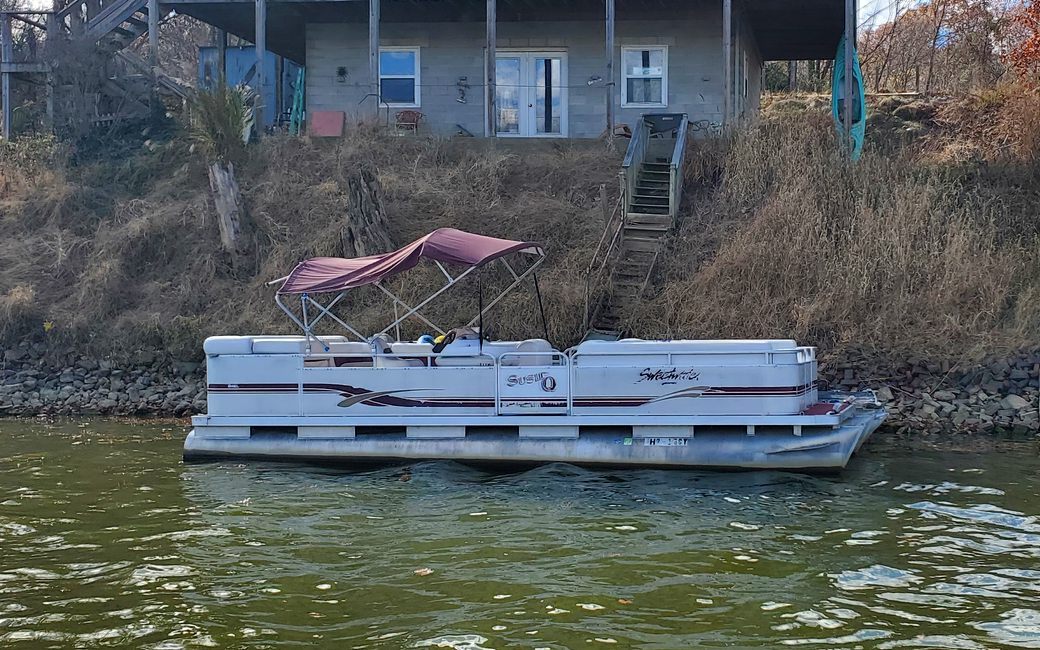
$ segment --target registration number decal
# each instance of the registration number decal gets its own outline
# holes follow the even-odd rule
[[[645,438],[643,442],[644,446],[685,447],[683,446],[688,446],[689,440],[688,438],[675,437],[666,437],[662,438]]]

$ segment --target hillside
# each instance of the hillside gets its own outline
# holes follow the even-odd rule
[[[391,242],[396,247],[441,225],[545,243],[549,259],[541,280],[552,339],[570,345],[583,334],[584,269],[602,232],[605,213],[616,199],[619,152],[600,142],[545,144],[397,138],[364,131],[340,142],[272,137],[253,147],[238,174],[248,212],[246,255],[234,261],[222,252],[202,158],[175,124],[161,129],[135,128],[69,148],[47,140],[24,140],[0,148],[0,337],[7,348],[29,340],[50,354],[129,355],[138,350],[162,351],[178,359],[197,359],[204,336],[232,332],[290,332],[289,323],[273,304],[268,281],[282,276],[306,256],[371,253]],[[1040,339],[1040,273],[1038,269],[1037,162],[1025,145],[997,150],[966,134],[968,123],[950,124],[955,109],[928,105],[911,121],[905,105],[874,108],[872,140],[860,165],[843,165],[826,115],[787,100],[772,102],[761,121],[719,141],[695,143],[687,173],[687,199],[680,226],[660,264],[651,293],[627,324],[636,336],[737,337],[793,336],[829,351],[870,350],[873,354],[938,358],[982,357],[1031,346]],[[520,294],[496,309],[491,322],[496,336],[526,336],[540,331],[531,297]],[[378,232],[359,221],[358,184],[375,187],[387,225]],[[440,304],[434,313],[451,324],[476,310],[473,287]],[[365,327],[380,321],[390,307],[373,296],[363,296],[345,307]],[[396,285],[406,295],[419,295],[437,275],[417,273]]]

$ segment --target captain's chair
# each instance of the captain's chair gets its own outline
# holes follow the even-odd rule
[[[529,339],[519,342],[516,346],[515,352],[520,354],[505,353],[502,357],[501,366],[546,366],[553,365],[555,351],[549,342],[543,339]]]

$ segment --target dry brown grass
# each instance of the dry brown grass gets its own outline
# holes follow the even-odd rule
[[[363,133],[339,142],[271,137],[253,151],[239,173],[249,217],[246,226],[250,252],[244,265],[234,265],[221,250],[204,173],[180,139],[140,152],[127,159],[65,167],[49,184],[24,189],[0,207],[0,295],[18,286],[33,287],[32,312],[25,310],[24,299],[2,298],[0,321],[5,344],[26,333],[25,322],[52,319],[56,326],[48,337],[54,347],[98,354],[160,347],[179,357],[198,355],[203,336],[232,332],[291,332],[291,324],[272,303],[273,289],[265,285],[308,256],[342,254],[341,230],[351,217],[348,183],[363,168],[374,171],[382,188],[393,242],[399,246],[435,228],[451,226],[497,236],[545,241],[551,262],[540,276],[547,309],[565,316],[552,320],[552,335],[562,340],[580,336],[581,271],[602,227],[599,186],[606,183],[615,198],[618,155],[595,143],[490,147],[480,142],[396,138]],[[528,336],[541,332],[532,298],[522,293],[497,307],[489,326],[501,336]],[[391,306],[373,293],[358,292],[344,307],[366,330],[385,322]],[[475,285],[457,291],[430,312],[451,326],[476,311]],[[420,271],[403,278],[395,287],[407,298],[420,297],[439,281],[439,274]],[[487,273],[485,285],[504,282],[502,274]]]
[[[544,243],[549,259],[540,277],[551,337],[559,344],[571,344],[583,334],[584,269],[604,227],[599,187],[606,185],[610,207],[616,198],[619,154],[599,144],[498,143],[389,137],[364,131],[340,142],[270,137],[238,168],[248,214],[246,260],[234,264],[221,249],[203,166],[181,137],[104,159],[48,167],[47,178],[30,186],[26,180],[0,198],[0,338],[6,346],[25,337],[42,338],[42,321],[55,322],[47,338],[53,350],[105,354],[160,348],[182,358],[198,355],[204,336],[221,333],[291,333],[291,324],[272,303],[273,289],[265,285],[308,256],[343,254],[342,229],[351,218],[350,181],[365,169],[378,178],[394,244],[401,245],[441,225]],[[851,169],[839,157],[827,117],[808,112],[771,120],[714,142],[697,144],[687,174],[687,202],[681,226],[658,269],[655,290],[628,322],[637,336],[793,337],[830,347],[865,346],[940,356],[987,353],[1040,340],[1040,272],[1037,254],[1036,188],[1011,163],[960,165],[924,158],[919,150],[870,147],[862,162]],[[529,292],[518,292],[495,309],[487,325],[497,337],[524,337],[541,333],[537,307]],[[343,311],[365,331],[388,322],[392,307],[374,293],[356,292]],[[435,305],[429,315],[449,326],[465,323],[478,307],[473,283]],[[436,269],[419,269],[392,285],[404,298],[420,298],[441,280]],[[483,279],[488,294],[507,279],[490,271]]]
[[[1024,206],[1004,202],[977,177],[964,177],[955,169],[923,165],[907,152],[901,155],[867,154],[857,166],[846,166],[836,148],[829,119],[807,115],[804,119],[766,121],[737,135],[725,158],[723,180],[711,197],[704,197],[682,229],[662,271],[663,288],[630,324],[638,334],[692,337],[740,337],[789,336],[830,347],[856,346],[941,356],[991,352],[996,347],[1034,343],[1040,339],[1040,322],[1035,304],[1039,282],[1036,231],[1012,228]],[[704,209],[714,229],[725,228],[721,244],[707,260],[703,250]]]

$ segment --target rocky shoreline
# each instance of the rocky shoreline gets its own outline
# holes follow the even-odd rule
[[[902,433],[941,434],[948,433],[994,433],[1037,434],[1040,429],[1040,350],[1029,350],[971,363],[958,363],[911,358],[900,361],[883,360],[858,352],[849,352],[820,362],[819,377],[823,386],[841,390],[874,390],[891,415],[885,425]]]
[[[886,426],[901,433],[939,434],[946,433],[993,433],[1034,434],[1040,432],[1040,349],[964,365],[910,358],[900,362],[882,361],[863,353],[852,352],[821,360],[819,375],[823,386],[843,390],[874,389],[891,414]],[[125,362],[69,356],[56,361],[41,344],[25,344],[5,351],[0,369],[0,416],[23,417],[46,416],[140,416],[185,417],[206,411],[206,383],[203,363],[191,361],[172,361],[148,352],[138,352]]]

